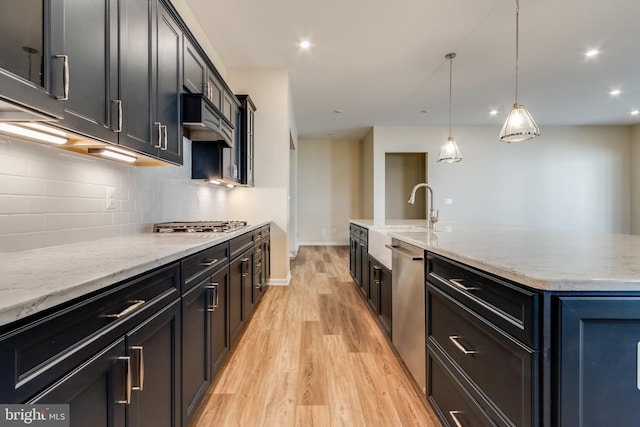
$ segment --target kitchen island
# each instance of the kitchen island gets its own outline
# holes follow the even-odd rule
[[[640,241],[640,236],[466,224],[437,224],[436,231],[426,230],[426,224],[380,223],[354,219],[353,224],[369,231],[384,228],[389,237],[425,250],[425,302],[427,398],[445,425],[590,426],[615,425],[637,425],[640,421]]]

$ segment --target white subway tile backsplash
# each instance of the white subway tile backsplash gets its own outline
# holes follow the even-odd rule
[[[156,167],[136,167],[64,151],[39,144],[30,143],[6,137],[0,137],[0,252],[18,251],[136,233],[150,233],[154,222],[185,220],[226,219],[227,189],[190,181],[190,142],[185,139],[185,165],[181,167],[174,166]],[[106,210],[107,187],[115,188],[116,210]]]

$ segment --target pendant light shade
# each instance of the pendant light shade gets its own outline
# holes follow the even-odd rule
[[[449,105],[449,138],[442,144],[437,162],[452,163],[462,161],[462,154],[452,135],[451,128],[452,82],[452,60],[456,57],[456,53],[449,53],[444,57],[450,61],[450,70]]]
[[[518,103],[518,88],[519,66],[519,0],[516,0],[516,67],[515,90],[515,102],[500,133],[500,139],[506,143],[525,141],[540,135],[540,131],[537,125],[531,115],[524,106]]]

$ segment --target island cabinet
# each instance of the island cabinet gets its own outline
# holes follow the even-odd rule
[[[552,298],[553,304],[554,320],[558,326],[555,330],[554,345],[556,349],[554,355],[557,365],[552,378],[554,402],[550,405],[554,411],[551,425],[558,426],[593,427],[598,426],[631,426],[640,425],[640,293],[597,294],[573,294],[558,294]]]
[[[101,425],[144,425],[175,426],[180,424],[180,374],[180,272],[179,263],[175,263],[70,302],[14,324],[6,325],[0,332],[0,361],[6,374],[1,384],[0,399],[3,403],[70,403],[72,426]]]
[[[487,425],[532,427],[540,425],[541,416],[540,393],[540,294],[503,279],[428,252],[426,262],[426,275],[427,387],[427,398],[444,425],[482,426]]]
[[[225,242],[191,256],[182,260],[183,277],[182,302],[182,425],[189,425],[206,392],[229,352],[228,292],[229,286],[229,243]]]
[[[254,275],[253,271],[255,263],[254,258],[254,233],[250,232],[234,238],[230,242],[229,291],[229,313],[230,335],[231,347],[233,348],[237,342],[245,325],[249,315],[253,312],[254,304],[254,295],[253,291]]]
[[[368,255],[368,301],[383,329],[391,337],[392,325],[392,271],[373,257],[372,255]]]
[[[366,298],[368,298],[369,292],[368,244],[368,229],[354,224],[350,224],[350,272],[355,283]]]

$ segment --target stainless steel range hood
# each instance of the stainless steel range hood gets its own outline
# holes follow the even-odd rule
[[[233,148],[233,132],[234,126],[211,102],[204,94],[182,94],[182,102],[183,126],[186,136],[193,141],[202,141],[220,143],[223,147]]]

